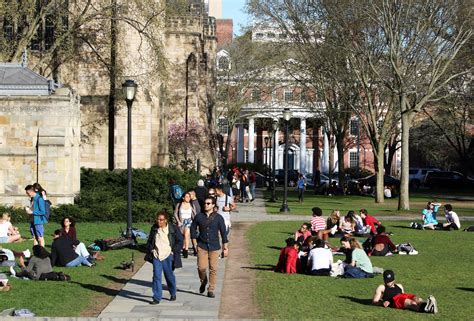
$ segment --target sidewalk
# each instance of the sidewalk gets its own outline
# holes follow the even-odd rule
[[[199,279],[197,271],[197,266],[196,257],[191,256],[183,260],[183,268],[175,270],[177,282],[177,300],[173,302],[169,301],[169,293],[164,291],[163,299],[159,305],[150,305],[149,303],[152,299],[152,293],[151,282],[153,269],[151,264],[145,263],[142,267],[124,287],[102,312],[99,316],[100,319],[145,319],[153,318],[178,320],[216,319],[218,318],[221,295],[225,269],[225,260],[219,260],[218,280],[215,293],[216,297],[213,299],[206,297],[207,291],[203,294],[199,294]]]

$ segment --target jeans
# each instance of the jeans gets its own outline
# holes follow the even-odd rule
[[[66,267],[76,267],[82,265],[80,264],[85,265],[90,267],[92,265],[86,258],[82,256],[78,256],[77,258],[71,261],[66,264]]]
[[[344,276],[348,278],[372,278],[374,275],[371,273],[366,272],[358,267],[348,266],[350,265],[346,266]]]
[[[198,272],[201,284],[207,283],[208,280],[207,275],[207,270],[209,267],[209,283],[208,292],[214,292],[216,286],[217,280],[217,273],[219,256],[222,250],[212,251],[208,251],[202,248],[198,248],[197,262],[198,266]]]
[[[254,198],[255,198],[256,193],[255,192],[256,187],[256,183],[250,183],[250,191],[253,199]]]
[[[75,251],[79,256],[83,256],[83,257],[87,258],[91,255],[90,254],[87,249],[84,243],[81,242],[82,243],[78,243],[80,244],[76,246]]]
[[[173,271],[172,270],[173,258],[173,254],[170,254],[167,258],[162,261],[156,258],[153,258],[153,275],[152,286],[153,296],[154,300],[160,301],[162,298],[162,290],[163,292],[162,283],[162,273],[164,274],[167,285],[171,296],[176,296],[177,289],[176,288],[176,279]]]

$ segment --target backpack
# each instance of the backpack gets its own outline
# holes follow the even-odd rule
[[[49,221],[51,213],[51,202],[49,200],[45,200],[45,214],[46,212],[45,216],[47,221]]]
[[[176,200],[177,200],[181,199],[183,195],[183,191],[181,187],[182,186],[177,185],[173,185],[172,188],[172,197]]]

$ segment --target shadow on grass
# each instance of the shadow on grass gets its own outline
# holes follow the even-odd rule
[[[105,294],[105,295],[110,296],[116,296],[121,295],[119,296],[139,301],[148,303],[150,300],[144,298],[149,298],[148,296],[144,296],[138,293],[126,290],[122,290],[114,289],[109,288],[93,284],[88,284],[76,282],[70,282],[76,284],[77,284],[86,289]]]
[[[395,225],[391,227],[398,228],[410,229],[414,230],[412,227],[403,225]]]
[[[273,271],[275,266],[276,265],[270,264],[257,264],[253,266],[245,266],[241,268],[246,269],[257,270],[266,271]]]
[[[461,287],[457,287],[456,289],[470,292],[474,292],[474,288]]]
[[[267,246],[267,248],[280,251],[282,248],[283,247],[273,246]]]
[[[347,299],[353,302],[365,305],[369,305],[372,306],[372,299],[363,299],[354,297],[346,296],[339,296],[339,298],[346,299]]]

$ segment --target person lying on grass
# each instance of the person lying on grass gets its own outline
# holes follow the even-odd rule
[[[393,270],[387,270],[383,272],[384,284],[377,286],[372,302],[375,305],[386,307],[390,307],[398,309],[408,309],[413,311],[438,314],[438,309],[436,300],[431,294],[426,302],[417,295],[405,293],[403,286],[400,284],[395,283],[395,278]]]
[[[275,272],[287,273],[288,274],[293,274],[298,272],[299,268],[298,250],[299,244],[292,238],[288,238],[286,241],[286,247],[282,248],[280,252],[279,260],[275,268]]]
[[[61,272],[53,272],[53,271],[50,259],[50,254],[46,249],[39,245],[33,245],[33,255],[29,261],[27,266],[20,272],[15,276],[20,277],[26,277],[33,280],[46,280],[69,281],[70,277]]]

